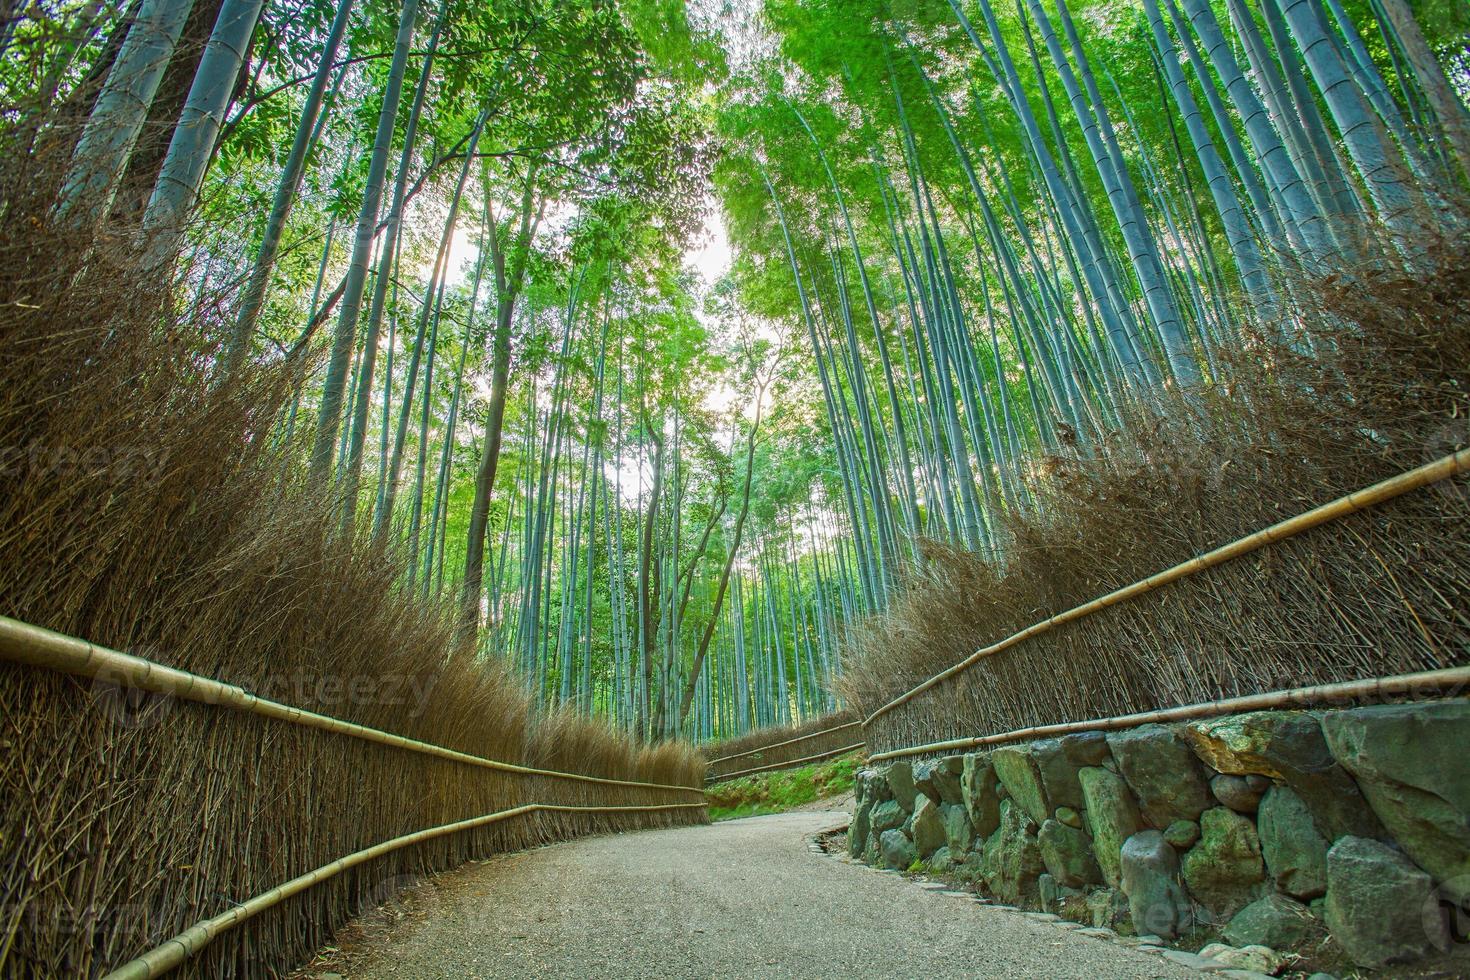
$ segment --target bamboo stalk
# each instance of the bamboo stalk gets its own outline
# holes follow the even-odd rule
[[[548,804],[533,803],[399,836],[345,856],[256,896],[222,914],[202,921],[104,976],[103,980],[150,980],[174,969],[196,955],[215,938],[293,896],[348,869],[395,850],[438,837],[495,823],[516,816],[537,812],[617,813],[657,811],[703,807],[704,803],[608,806]]]
[[[0,615],[0,658],[200,703],[227,707],[244,712],[480,767],[524,775],[548,777],[600,785],[702,793],[702,788],[614,779],[560,771],[539,769],[472,755],[261,698],[236,685],[216,681]]]
[[[863,720],[854,721],[815,732],[730,755],[708,760],[707,765],[712,767],[720,763],[748,756],[760,754],[777,748],[811,739],[864,724]]]
[[[1364,697],[1381,698],[1430,690],[1442,690],[1470,684],[1470,667],[1458,667],[1377,678],[1303,687],[1093,720],[1030,727],[999,734],[930,743],[874,754],[869,762],[940,752],[962,751],[990,745],[1091,731],[1121,730],[1152,723],[1168,723],[1242,712],[1306,706],[1323,702]]]
[[[1034,624],[994,644],[983,648],[873,711],[863,722],[866,727],[883,715],[966,670],[983,659],[1001,652],[1028,639],[1107,608],[1288,538],[1423,487],[1470,470],[1470,448],[1444,456],[1437,460],[1347,495],[1176,565],[1161,572]]]
[[[715,777],[706,785],[713,785],[717,782],[723,782],[745,776],[762,772],[795,767],[806,763],[810,763],[845,754],[865,747],[866,742],[860,742],[814,755],[735,772]]]

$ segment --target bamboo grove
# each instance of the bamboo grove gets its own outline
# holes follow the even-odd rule
[[[1148,405],[1163,409],[1229,383],[1231,358],[1272,343],[1311,353],[1290,312],[1302,279],[1330,276],[1384,247],[1412,262],[1427,240],[1460,231],[1470,165],[1470,16],[1445,0],[1016,0],[767,0],[763,5],[643,0],[48,0],[0,9],[0,102],[7,153],[60,161],[48,226],[93,230],[166,270],[183,318],[218,324],[209,369],[220,385],[265,369],[285,372],[292,393],[259,433],[283,458],[283,478],[310,479],[343,535],[404,557],[403,592],[454,610],[462,642],[513,665],[540,705],[569,705],[644,737],[723,738],[836,710],[845,626],[880,611],[929,538],[1005,561],[1007,517],[1042,505],[1034,490],[1058,454],[1089,454]],[[734,264],[705,276],[689,262],[710,228],[728,228]]]
[[[718,171],[738,233],[762,259],[748,274],[787,286],[778,299],[805,325],[826,403],[864,607],[877,610],[916,540],[930,536],[1004,559],[1003,515],[1025,511],[1049,458],[1101,444],[1137,404],[1168,404],[1166,395],[1230,382],[1221,354],[1270,340],[1294,343],[1288,307],[1294,282],[1342,270],[1383,242],[1411,257],[1428,239],[1458,230],[1468,167],[1463,11],[1424,5],[1443,38],[1443,64],[1413,13],[1399,0],[1374,0],[1350,11],[1337,1],[1160,0],[1091,4],[954,2],[925,4],[770,3],[766,10],[790,64],[785,72],[755,69],[762,81],[726,119],[734,147]]]
[[[340,513],[340,533],[404,557],[404,593],[457,609],[462,640],[515,665],[536,699],[608,716],[640,736],[731,731],[825,712],[836,655],[834,624],[850,600],[830,555],[838,532],[807,505],[785,451],[804,434],[802,413],[771,405],[798,381],[771,327],[747,322],[731,288],[717,295],[681,262],[710,205],[704,187],[712,154],[709,73],[722,71],[722,56],[708,32],[696,34],[679,4],[590,2],[281,3],[258,0],[138,0],[132,3],[46,3],[4,11],[3,95],[10,152],[64,162],[54,205],[38,220],[138,252],[145,268],[170,270],[183,322],[228,321],[211,355],[220,384],[263,369],[286,370],[294,393],[259,437],[282,450],[286,481],[304,474]]]

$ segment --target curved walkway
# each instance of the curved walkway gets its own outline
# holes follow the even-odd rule
[[[807,812],[752,818],[704,826],[592,838],[506,855],[441,876],[419,894],[418,907],[354,953],[342,970],[353,980],[540,977],[672,978],[979,977],[1117,978],[1186,977],[1195,973],[1154,956],[931,890],[808,849],[810,836],[845,821],[845,813]]]

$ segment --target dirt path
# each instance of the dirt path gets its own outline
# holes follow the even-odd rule
[[[394,922],[368,929],[377,934],[350,945],[329,969],[354,980],[417,978],[582,977],[692,978],[697,977],[972,977],[1129,978],[1193,976],[1193,972],[1144,953],[934,891],[809,850],[809,837],[846,819],[841,812],[801,812],[724,822],[707,826],[594,838],[503,856],[450,873],[419,889]]]

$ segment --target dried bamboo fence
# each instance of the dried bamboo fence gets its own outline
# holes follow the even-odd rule
[[[9,976],[94,976],[117,967],[119,977],[152,977],[181,966],[193,976],[274,976],[305,959],[346,919],[385,901],[417,876],[479,856],[581,834],[706,820],[702,789],[695,785],[618,777],[680,773],[680,765],[652,749],[632,761],[586,753],[586,764],[604,773],[562,771],[486,758],[286,705],[224,683],[0,616],[0,674],[9,724],[2,745],[9,772],[25,775],[34,759],[21,759],[20,733],[33,741],[31,756],[70,746],[73,755],[38,771],[65,766],[56,782],[25,783],[22,794],[7,800],[7,820],[20,816],[20,833],[0,841],[0,877],[6,915],[0,935],[0,973]],[[92,794],[69,799],[61,785],[76,785],[78,770],[88,773]]]
[[[1414,559],[1430,546],[1466,548],[1464,499],[1455,495],[1442,502],[1404,496],[1470,471],[1470,450],[1461,450],[1317,507],[1041,621],[985,647],[876,708],[864,719],[863,730],[874,761],[1010,741],[1104,722],[1072,722],[1105,710],[1138,723],[1174,715],[1154,709],[1173,702],[1180,716],[1280,705],[1463,685],[1470,648],[1439,639],[1467,635],[1467,589],[1460,562],[1441,568]],[[1373,608],[1374,641],[1329,657],[1309,648],[1314,624],[1302,622],[1302,649],[1282,651],[1253,641],[1252,626],[1287,609],[1351,623],[1355,612]],[[1202,641],[1213,633],[1241,637],[1235,648]],[[1337,538],[1311,533],[1335,522]],[[1251,565],[1238,560],[1276,545]],[[1429,595],[1434,604],[1408,600],[1408,584],[1416,598]],[[1217,696],[1203,704],[1192,704],[1201,692]],[[1397,619],[1399,630],[1382,629],[1382,622]],[[974,737],[974,730],[1005,733]]]
[[[806,764],[859,748],[862,743],[861,720],[850,712],[844,711],[817,718],[799,727],[782,726],[756,730],[745,735],[708,746],[704,750],[712,756],[707,762],[706,781],[712,783],[760,771],[769,771]]]
[[[796,768],[862,750],[867,743],[859,741],[829,750],[798,758],[740,770],[707,780],[707,786],[739,778],[766,772]],[[820,735],[827,735],[823,731]]]
[[[955,680],[975,666],[1013,647],[1256,551],[1389,502],[1405,494],[1470,471],[1470,450],[1463,450],[1327,503],[1032,625],[978,651],[877,708],[864,718],[710,759],[708,783],[807,764],[870,746],[875,727],[884,717],[933,692],[939,711],[948,710],[942,699],[954,695]],[[1384,677],[1358,678],[1248,694],[1088,720],[1034,724],[984,736],[965,736],[884,749],[869,756],[872,763],[910,756],[967,751],[980,747],[1091,730],[1109,730],[1255,710],[1316,705],[1346,700],[1375,700],[1404,695],[1463,693],[1470,684],[1470,667],[1433,669]],[[793,758],[792,753],[849,733],[861,727],[866,740]],[[952,728],[963,721],[951,716],[944,721]],[[1423,630],[1423,618],[1409,609],[1414,620]],[[754,733],[740,740],[741,745],[765,733]],[[747,764],[771,758],[775,759],[753,767]],[[1393,571],[1384,567],[1386,577],[1393,579]],[[731,768],[743,760],[746,767]]]
[[[1380,702],[1394,697],[1413,696],[1463,696],[1470,688],[1470,666],[1276,691],[1098,719],[1029,727],[1008,732],[915,745],[874,754],[869,761],[884,762],[898,758],[972,751],[979,748],[1086,732],[1118,731],[1150,724],[1166,724],[1247,712],[1311,707],[1344,702]]]

